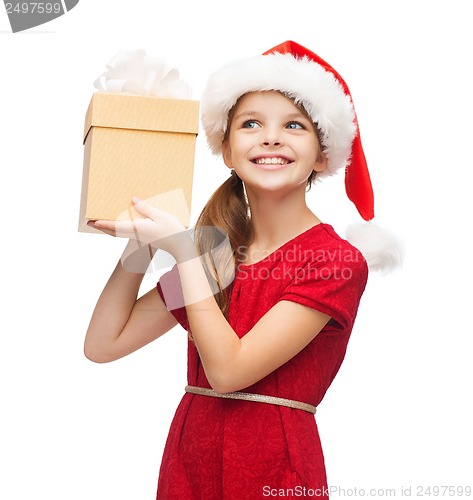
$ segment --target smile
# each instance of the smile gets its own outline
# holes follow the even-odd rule
[[[251,162],[255,164],[264,168],[265,167],[271,168],[280,167],[287,165],[294,161],[290,159],[285,157],[278,156],[273,157],[258,157],[251,160]]]

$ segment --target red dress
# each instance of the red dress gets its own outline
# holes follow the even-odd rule
[[[291,488],[294,496],[310,496],[328,499],[324,458],[314,415],[302,410],[256,402],[224,399],[185,393],[179,405],[172,423],[163,456],[158,484],[157,500],[248,500],[289,495]],[[244,391],[302,401],[318,406],[341,365],[368,275],[366,263],[359,251],[338,236],[330,225],[321,223],[304,232],[255,264],[238,266],[233,284],[229,314],[229,323],[241,339],[268,310],[281,300],[290,300],[330,315],[332,319],[307,347],[278,369]],[[210,387],[194,344],[188,341],[188,385]],[[181,293],[177,273],[175,269],[161,277],[157,289],[168,305]],[[184,307],[171,310],[184,328],[189,329]]]

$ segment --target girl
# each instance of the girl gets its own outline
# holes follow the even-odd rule
[[[211,149],[220,155],[231,172],[229,179],[215,192],[203,210],[196,225],[195,242],[175,218],[134,197],[134,205],[146,218],[133,221],[96,221],[89,224],[109,234],[130,238],[124,253],[98,301],[85,340],[85,355],[95,362],[108,362],[127,355],[162,335],[179,323],[188,331],[188,386],[174,417],[163,456],[157,494],[157,499],[255,499],[270,496],[310,495],[328,499],[323,453],[314,416],[315,410],[341,366],[368,274],[367,262],[360,252],[308,209],[304,194],[315,178],[326,176],[347,165],[347,192],[365,219],[372,219],[372,193],[350,95],[341,77],[315,54],[292,42],[287,42],[260,56],[233,62],[212,75],[202,98],[202,120]],[[149,262],[148,244],[155,251],[158,247],[172,254],[178,264],[161,278],[156,288],[136,299],[144,273],[136,272],[136,262],[143,262],[143,272]],[[219,228],[229,235],[230,256],[216,233],[207,228]]]

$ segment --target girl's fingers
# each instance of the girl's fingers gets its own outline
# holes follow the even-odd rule
[[[157,221],[161,217],[167,213],[154,207],[145,201],[135,195],[132,199],[133,204],[137,211],[144,215],[150,219]]]
[[[101,220],[99,221],[88,221],[87,225],[104,233],[112,236],[116,236],[115,227],[114,221]]]
[[[128,239],[140,240],[142,235],[142,230],[138,229],[139,224],[136,224],[135,221],[125,220],[119,220],[115,221],[107,220],[99,220],[95,221],[89,221],[88,224],[89,226],[115,237],[130,238]]]
[[[103,224],[109,221],[90,220],[86,222],[88,226],[98,230],[101,230],[105,228],[105,224]]]
[[[90,226],[112,236],[135,240],[142,245],[152,244],[156,247],[162,245],[170,248],[166,251],[173,250],[169,245],[168,237],[185,232],[186,228],[182,224],[175,216],[154,207],[145,201],[134,196],[133,201],[135,208],[145,217],[132,220],[101,220],[89,221]]]
[[[150,217],[149,212],[152,207],[145,202],[145,201],[140,198],[136,196],[132,197],[132,202],[137,211],[141,213]]]
[[[115,228],[116,236],[126,238],[132,239],[140,241],[144,238],[143,232],[138,229],[138,225],[135,221],[125,220],[115,221]]]

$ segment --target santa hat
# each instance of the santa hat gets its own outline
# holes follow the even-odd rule
[[[344,168],[346,193],[366,223],[349,226],[346,236],[364,255],[371,269],[386,273],[400,266],[402,259],[402,244],[393,233],[373,223],[374,213],[374,199],[372,186],[362,145],[355,111],[348,86],[338,72],[316,54],[292,41],[286,41],[261,55],[232,61],[211,75],[201,98],[202,122],[211,151],[217,155],[222,153],[222,143],[227,126],[229,112],[241,96],[249,92],[277,90],[288,96],[304,108],[319,130],[322,148],[327,158],[326,170],[317,173],[318,178],[329,176]]]

